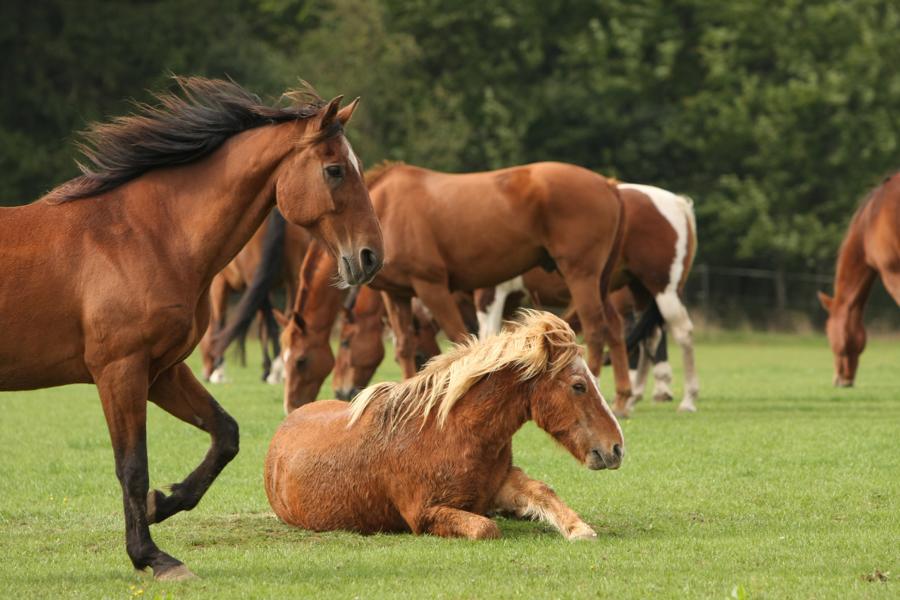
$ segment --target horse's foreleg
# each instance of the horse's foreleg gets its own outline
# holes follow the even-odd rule
[[[412,282],[417,296],[431,312],[443,331],[451,341],[458,343],[467,339],[469,334],[457,304],[445,282],[439,283],[417,279]]]
[[[394,335],[395,353],[395,359],[401,368],[404,378],[410,378],[416,374],[413,317],[410,298],[400,297],[395,297],[387,293],[381,293],[391,328]]]
[[[596,539],[597,535],[576,513],[563,502],[549,486],[542,482],[530,478],[519,468],[513,467],[494,499],[495,509],[510,513],[520,518],[531,518],[549,523],[569,540]]]
[[[699,394],[699,384],[695,364],[692,332],[693,326],[686,309],[675,291],[657,295],[656,301],[668,329],[682,349],[685,378],[683,398],[678,408],[679,411],[693,412],[697,410],[695,402]]]
[[[135,568],[141,570],[151,567],[157,579],[181,579],[191,577],[192,573],[180,561],[160,550],[151,538],[147,516],[147,495],[149,484],[146,438],[146,401],[148,386],[147,362],[143,357],[132,357],[103,365],[93,375],[98,389],[109,430],[115,459],[116,470],[123,492],[127,552]]]
[[[238,424],[229,416],[196,379],[188,366],[182,362],[161,373],[150,389],[150,400],[174,416],[210,434],[212,441],[210,448],[200,465],[180,483],[173,484],[169,496],[156,489],[149,493],[146,513],[150,523],[159,522],[182,510],[191,510],[199,501],[226,464],[237,455],[239,447]]]
[[[629,373],[627,352],[624,341],[621,319],[610,303],[601,300],[598,277],[569,275],[575,269],[568,269],[562,265],[566,283],[571,292],[573,305],[577,313],[582,326],[584,340],[588,348],[588,366],[591,372],[599,377],[603,356],[604,345],[609,337],[610,355],[615,378],[616,398],[614,410],[617,416],[627,416],[627,403],[631,395],[631,385]]]
[[[496,523],[489,518],[459,509],[443,506],[438,506],[427,509],[416,519],[416,523],[412,528],[415,533],[425,533],[442,537],[461,537],[473,540],[494,539],[501,537],[501,533]]]
[[[672,400],[674,396],[671,390],[672,376],[672,369],[667,356],[667,342],[666,329],[663,327],[659,329],[659,340],[652,355],[653,359],[654,389],[653,399],[658,402],[667,402]]]

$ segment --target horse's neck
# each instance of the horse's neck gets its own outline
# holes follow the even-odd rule
[[[167,204],[167,212],[173,216],[173,231],[179,229],[184,233],[188,256],[183,267],[192,266],[205,280],[210,280],[232,260],[260,226],[274,204],[275,174],[280,163],[291,150],[301,123],[290,122],[253,129],[234,136],[208,157],[196,163],[173,171],[148,174],[147,179],[155,178],[164,193],[153,201]]]
[[[474,387],[460,400],[461,406],[455,407],[466,411],[465,419],[466,429],[474,434],[481,433],[484,435],[474,436],[495,445],[502,439],[511,438],[531,417],[526,384],[518,382],[514,373],[504,371],[499,373],[494,373]]]
[[[861,313],[863,309],[871,289],[875,276],[874,270],[867,264],[864,243],[864,231],[865,221],[864,216],[861,212],[854,220],[842,245],[838,259],[835,280],[835,305],[851,312]]]

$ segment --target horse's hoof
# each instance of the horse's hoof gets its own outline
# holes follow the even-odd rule
[[[157,581],[183,581],[198,578],[183,564],[178,564],[178,565],[165,569],[158,573],[155,573],[154,576]]]
[[[626,419],[630,418],[631,410],[623,409],[613,409],[613,414],[619,419]]]
[[[586,525],[581,525],[571,532],[567,538],[570,541],[596,541],[598,536],[593,529]]]
[[[679,412],[686,412],[693,413],[697,412],[696,406],[692,403],[688,403],[682,402],[679,406],[677,410]]]
[[[653,399],[656,403],[670,402],[674,400],[673,394],[666,392],[661,392],[663,393],[654,394]]]

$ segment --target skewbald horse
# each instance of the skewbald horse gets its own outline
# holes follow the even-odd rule
[[[383,258],[383,240],[357,162],[343,133],[357,102],[339,110],[340,96],[327,103],[309,90],[294,91],[287,106],[271,107],[232,82],[179,77],[180,94],[161,94],[157,106],[137,105],[138,114],[93,127],[87,135],[83,173],[31,205],[0,209],[0,310],[0,390],[23,390],[75,383],[96,384],[111,437],[116,472],[123,494],[127,553],[136,569],[151,567],[158,580],[191,577],[186,565],[155,546],[148,526],[195,506],[238,449],[238,427],[184,364],[209,324],[209,288],[212,280],[249,240],[276,203],[287,221],[309,228],[340,260],[342,279],[356,285],[372,279]],[[211,447],[199,466],[167,494],[149,488],[146,430],[147,398],[171,414],[211,435]]]
[[[472,339],[431,360],[417,376],[400,383],[383,383],[367,388],[350,404],[338,400],[313,402],[292,412],[276,432],[266,458],[264,477],[267,496],[275,513],[288,524],[319,531],[340,529],[366,533],[399,531],[475,539],[499,538],[501,530],[486,514],[497,511],[547,521],[569,539],[595,539],[596,533],[545,484],[531,479],[512,463],[512,436],[527,420],[533,420],[589,469],[619,468],[624,453],[622,432],[586,364],[572,328],[552,314],[528,311],[509,329],[482,342]]]
[[[834,298],[819,291],[819,298],[828,315],[826,330],[834,357],[834,385],[840,387],[853,386],[861,354],[866,345],[866,334],[863,320],[865,307],[875,279],[879,276],[891,297],[900,305],[900,175],[894,174],[869,193],[853,217],[839,251],[834,282]]]

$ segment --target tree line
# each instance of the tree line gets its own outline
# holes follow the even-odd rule
[[[150,90],[167,87],[169,73],[230,77],[263,96],[275,97],[303,77],[326,95],[363,96],[350,136],[357,152],[368,165],[389,158],[447,171],[485,170],[540,160],[568,161],[623,180],[654,184],[692,196],[697,212],[702,262],[828,273],[845,228],[862,195],[898,167],[900,91],[900,4],[873,0],[731,0],[640,0],[497,2],[462,0],[215,0],[138,2],[44,0],[2,4],[0,17],[0,205],[27,203],[77,173],[73,141],[88,122],[128,112],[127,99],[147,100]]]

